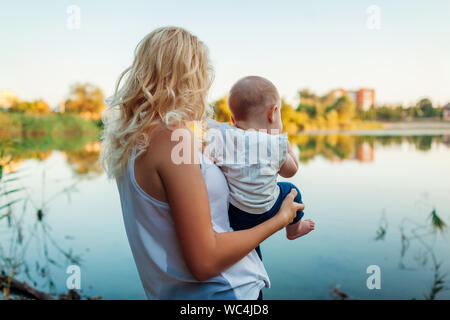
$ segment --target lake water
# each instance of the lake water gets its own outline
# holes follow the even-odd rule
[[[293,137],[292,142],[298,146],[302,169],[290,180],[300,188],[306,205],[305,216],[316,221],[316,230],[304,238],[288,241],[282,231],[262,243],[263,258],[273,286],[264,292],[266,299],[331,299],[334,287],[357,299],[422,299],[427,298],[450,299],[450,291],[438,290],[441,279],[448,288],[450,281],[450,242],[445,224],[450,225],[450,132],[409,132],[407,136],[397,133],[379,131],[374,135],[306,135]],[[66,267],[73,264],[81,266],[82,293],[87,296],[101,296],[105,299],[145,299],[144,294],[126,237],[115,183],[108,181],[98,165],[99,145],[96,141],[76,140],[73,148],[54,146],[48,141],[42,144],[29,141],[16,148],[12,162],[3,156],[3,174],[0,192],[19,190],[0,197],[0,206],[15,200],[19,201],[0,209],[0,269],[4,273],[11,273],[44,291],[58,293],[66,291]],[[370,275],[366,271],[370,265],[379,266],[381,273],[381,289],[368,290],[366,281]],[[34,149],[32,145],[47,146]]]

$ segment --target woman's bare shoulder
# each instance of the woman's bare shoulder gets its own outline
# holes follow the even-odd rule
[[[168,128],[164,126],[160,126],[155,129],[150,136],[150,140],[145,157],[152,161],[154,163],[161,163],[166,164],[173,157],[173,153],[182,150],[181,152],[189,150],[194,151],[196,139],[195,135],[187,126],[180,126],[173,128]],[[194,156],[196,152],[189,152]]]
[[[167,198],[165,193],[164,184],[161,178],[161,170],[171,163],[170,157],[172,147],[171,142],[172,131],[163,126],[161,126],[154,129],[152,133],[149,136],[149,143],[144,153],[136,159],[135,166],[135,176],[138,183],[143,190],[152,197],[163,202],[167,202]]]

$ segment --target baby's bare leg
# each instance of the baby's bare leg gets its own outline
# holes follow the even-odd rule
[[[286,235],[289,240],[293,240],[299,237],[301,237],[307,234],[312,231],[315,227],[315,222],[310,219],[303,220],[305,221],[299,220],[297,223],[286,226]]]

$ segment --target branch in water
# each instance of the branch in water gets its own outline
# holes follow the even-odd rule
[[[21,282],[13,278],[9,278],[9,277],[4,275],[0,275],[0,289],[5,290],[3,289],[7,288],[9,292],[27,298],[39,300],[54,300],[53,296],[44,292],[35,289],[30,286],[25,282]]]
[[[7,288],[8,294],[11,293],[20,297],[29,299],[44,300],[55,300],[55,298],[50,294],[40,291],[29,286],[26,282],[22,282],[4,275],[0,275],[0,290],[5,290]],[[67,293],[59,295],[59,300],[81,300],[81,296],[76,290],[71,289]],[[99,300],[101,299],[100,295],[95,297],[88,297],[87,300]]]

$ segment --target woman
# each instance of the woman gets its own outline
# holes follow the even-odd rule
[[[233,232],[229,225],[227,212],[228,204],[228,189],[224,176],[215,165],[204,163],[202,155],[195,149],[194,136],[191,130],[184,138],[191,149],[189,163],[176,164],[170,156],[178,141],[172,141],[172,133],[175,128],[187,128],[187,122],[200,120],[204,117],[207,93],[211,84],[211,70],[206,46],[194,36],[185,30],[177,27],[166,27],[155,30],[144,38],[137,47],[133,64],[123,72],[118,81],[115,94],[109,102],[110,110],[104,114],[105,129],[103,139],[104,150],[102,156],[108,175],[116,179],[120,195],[126,231],[142,283],[148,299],[255,299],[259,297],[262,287],[271,285],[264,267],[254,250],[262,241],[291,222],[297,210],[302,210],[303,206],[293,202],[295,190],[287,198],[277,215],[271,219],[251,229]],[[120,87],[120,82],[126,76],[124,83]]]

